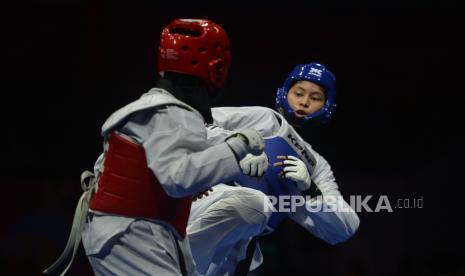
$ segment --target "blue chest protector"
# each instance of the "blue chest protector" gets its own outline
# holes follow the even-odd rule
[[[292,155],[298,157],[299,156],[283,137],[274,137],[272,138],[265,138],[265,152],[269,161],[268,168],[263,178],[259,179],[242,175],[239,181],[242,186],[259,190],[268,195],[276,196],[277,198],[281,195],[301,195],[294,182],[278,175],[282,171],[282,167],[278,166],[273,166],[273,163],[278,162],[282,162],[283,160],[275,158],[280,155]],[[274,229],[279,225],[286,216],[286,212],[274,212],[270,218],[268,224],[268,226]],[[289,203],[289,198],[285,200]],[[275,205],[276,210],[279,207]]]

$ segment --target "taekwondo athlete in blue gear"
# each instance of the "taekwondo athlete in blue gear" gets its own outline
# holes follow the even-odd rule
[[[268,212],[269,202],[263,201],[261,209],[256,211],[269,217],[265,226],[261,225],[254,227],[263,230],[259,235],[273,231],[286,216],[290,218],[316,236],[331,244],[339,243],[351,237],[358,230],[359,221],[358,216],[341,196],[332,171],[327,161],[312,148],[295,130],[293,126],[304,127],[328,122],[334,112],[336,91],[334,75],[323,65],[318,62],[296,66],[285,80],[283,87],[278,89],[276,107],[280,113],[265,107],[221,107],[211,109],[214,121],[208,132],[209,139],[213,144],[222,141],[230,132],[248,128],[256,128],[265,138],[265,151],[269,161],[269,166],[261,179],[243,176],[238,182],[242,187],[233,187],[221,184],[214,187],[210,195],[194,202],[189,220],[188,233],[193,254],[198,266],[200,274],[213,275],[230,275],[234,272],[239,261],[244,259],[248,243],[252,237],[244,235],[245,231],[238,226],[235,232],[233,221],[228,215],[241,214],[244,202],[251,198],[241,199],[241,189],[251,188],[256,191],[257,200],[263,200],[263,195],[277,196],[282,195],[302,195],[302,191],[309,189],[312,182],[321,191],[321,195],[306,201],[304,205],[295,208],[295,212]],[[251,270],[259,266],[263,260],[258,246],[250,266]],[[319,108],[310,112],[312,99],[320,103]],[[216,237],[215,232],[229,234],[227,241]],[[236,212],[222,213],[220,208],[235,208]],[[324,97],[311,95],[315,89],[320,89]],[[234,233],[238,233],[236,243],[230,241]],[[230,253],[217,254],[219,248]],[[232,200],[233,195],[238,198],[237,203]],[[280,161],[283,166],[272,166]],[[247,157],[240,162],[242,167]],[[258,167],[257,176],[262,171]],[[306,97],[307,92],[310,92],[310,98]],[[280,177],[280,171],[286,172]],[[295,177],[297,172],[300,177]]]

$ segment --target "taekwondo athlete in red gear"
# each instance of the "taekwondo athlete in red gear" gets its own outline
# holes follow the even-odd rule
[[[237,132],[221,143],[210,146],[207,142],[205,123],[212,120],[208,96],[224,84],[230,64],[229,38],[220,26],[209,20],[191,19],[178,19],[170,23],[162,32],[158,56],[158,71],[160,75],[157,85],[138,99],[113,113],[103,125],[104,151],[95,164],[94,175],[88,172],[83,175],[83,184],[87,191],[79,202],[69,243],[64,253],[65,258],[74,248],[73,257],[79,244],[81,230],[83,244],[91,265],[96,275],[186,275],[195,270],[188,244],[184,238],[193,195],[217,183],[230,181],[238,177],[241,172],[238,162],[248,153],[261,154],[264,146],[262,135],[251,129]],[[55,265],[45,272],[53,271]]]
[[[265,152],[270,162],[268,169],[261,180],[247,176],[242,177],[237,183],[248,188],[223,185],[216,185],[208,196],[198,200],[193,203],[189,220],[188,235],[194,259],[197,264],[198,273],[202,275],[234,275],[239,262],[245,258],[248,244],[253,236],[271,232],[278,227],[283,218],[287,216],[317,237],[331,244],[343,242],[352,236],[359,227],[359,217],[342,197],[330,166],[327,161],[312,148],[296,131],[290,123],[297,127],[303,127],[328,122],[334,110],[336,91],[334,75],[323,65],[318,62],[296,66],[286,79],[282,88],[278,89],[276,107],[279,113],[269,108],[256,106],[248,107],[225,107],[211,108],[214,122],[208,129],[209,142],[215,144],[227,137],[227,131],[238,131],[249,128],[256,128],[265,138]],[[264,227],[259,220],[255,225],[242,217],[244,213],[266,214],[268,202],[263,201],[261,208],[255,210],[246,202],[260,202],[265,195],[278,196],[300,195],[314,184],[322,194],[296,207],[295,212],[273,212]],[[256,176],[262,174],[260,162],[249,164],[249,160],[260,159],[262,156],[248,156],[240,161],[244,171],[255,171]],[[258,245],[246,271],[256,269],[264,261]],[[255,193],[247,192],[247,200],[242,201],[244,189],[255,189]],[[222,233],[228,233],[229,239],[222,239]]]

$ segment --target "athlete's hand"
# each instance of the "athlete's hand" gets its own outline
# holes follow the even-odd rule
[[[254,129],[244,129],[239,132],[232,135],[228,137],[225,141],[234,153],[238,160],[242,160],[248,153],[255,155],[259,155],[263,152],[264,146],[264,141],[262,136],[259,132]]]
[[[208,196],[210,192],[213,192],[213,188],[210,188],[206,190],[193,195],[192,201],[194,202],[195,201],[198,199],[200,199],[204,196]]]
[[[281,175],[286,178],[295,181],[297,185],[297,187],[300,191],[304,191],[310,188],[311,184],[311,179],[305,163],[301,160],[293,156],[277,156],[278,159],[282,159],[284,161],[274,163],[273,166],[282,166],[283,168]]]
[[[268,167],[268,159],[265,153],[262,152],[261,154],[257,156],[258,155],[247,154],[239,163],[243,173],[252,177],[260,177],[264,174]]]

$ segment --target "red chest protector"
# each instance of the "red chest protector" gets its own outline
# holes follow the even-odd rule
[[[152,171],[148,168],[144,148],[140,145],[126,139],[113,132],[110,135],[108,141],[108,151],[106,152],[103,171],[100,175],[98,185],[98,190],[94,195],[90,202],[90,207],[92,210],[110,213],[123,216],[144,218],[160,220],[170,224],[183,237],[185,237],[187,224],[192,200],[191,196],[180,198],[173,198],[168,196],[155,176]]]

